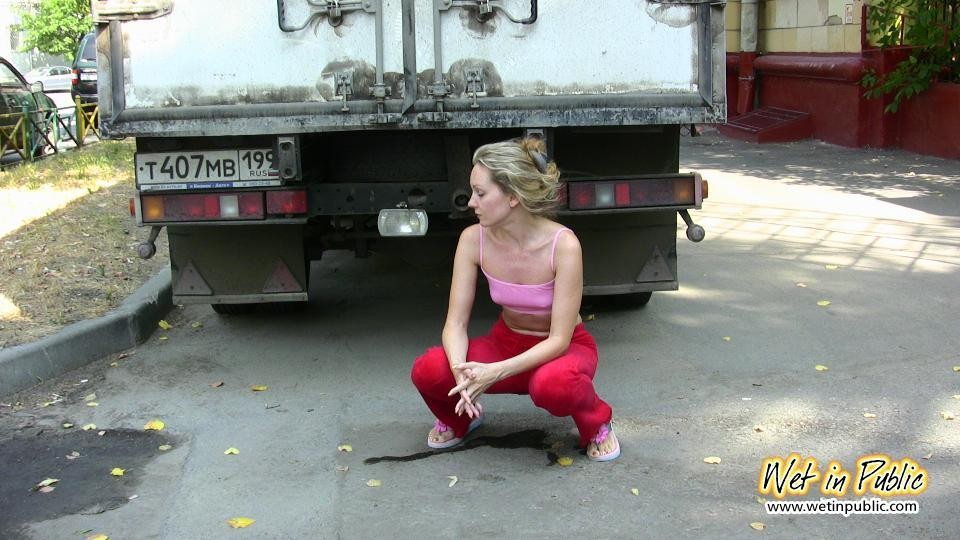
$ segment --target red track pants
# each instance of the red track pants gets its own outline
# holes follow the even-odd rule
[[[597,345],[592,337],[580,323],[575,329],[567,353],[534,369],[497,382],[485,391],[489,394],[529,394],[534,404],[559,417],[571,416],[576,424],[580,434],[580,446],[584,447],[598,432],[601,425],[609,422],[612,416],[612,408],[597,396],[592,384],[598,362]],[[412,381],[435,417],[452,428],[457,437],[464,437],[471,419],[465,414],[459,416],[453,411],[460,398],[459,394],[448,397],[448,393],[456,384],[443,347],[432,347],[414,361],[411,375]],[[488,335],[470,339],[466,358],[472,362],[492,363],[513,357],[529,349],[546,337],[515,333],[499,318]]]

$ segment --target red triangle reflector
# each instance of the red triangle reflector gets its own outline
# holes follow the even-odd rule
[[[293,275],[289,268],[282,260],[278,260],[274,268],[262,289],[262,293],[272,293],[299,292],[303,290],[302,286]]]

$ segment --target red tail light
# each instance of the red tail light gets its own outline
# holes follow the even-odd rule
[[[569,209],[574,210],[584,210],[612,208],[677,207],[698,208],[706,194],[706,182],[702,182],[697,174],[685,174],[672,177],[657,177],[614,180],[581,181],[569,182]]]
[[[75,86],[79,83],[79,70],[77,69],[73,69],[72,71],[72,75],[71,84]]]
[[[222,193],[187,194],[143,195],[141,199],[141,214],[144,222],[209,221],[213,220],[264,219],[264,193],[257,193],[228,194]]]
[[[292,190],[288,191],[268,191],[266,194],[266,201],[267,213],[273,215],[284,215],[303,214],[307,213],[307,198],[306,191],[302,190]]]

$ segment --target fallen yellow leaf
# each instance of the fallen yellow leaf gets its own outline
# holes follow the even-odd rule
[[[237,455],[239,454],[239,450],[237,448],[231,447],[224,451],[225,456],[226,455]]]
[[[719,457],[713,456],[709,456],[703,459],[704,463],[711,464],[717,464],[721,463],[721,458]]]
[[[732,341],[732,338],[729,336],[724,336],[722,339],[723,341],[728,342]]]
[[[112,362],[110,365],[110,367],[118,367],[119,364],[116,362]]]
[[[122,476],[125,474],[126,470],[121,468],[115,468],[111,470],[111,475],[116,476]]]
[[[158,340],[163,341],[170,339],[167,337],[169,336],[160,336],[158,339]]]
[[[825,264],[825,269],[830,270],[836,270],[840,267],[838,265],[832,264],[827,264],[826,266]]]
[[[922,455],[923,459],[928,460],[932,458],[933,454],[934,453],[929,453],[923,456]]]
[[[829,366],[819,364],[815,366],[815,369],[818,371],[827,371],[829,370]]]
[[[90,401],[92,402],[87,402],[86,405],[90,407],[96,407],[100,404],[98,402],[94,402]]]
[[[583,320],[587,321],[591,321],[595,320],[596,317],[595,314],[588,314],[586,318]]]
[[[251,385],[251,390],[255,392],[265,391],[269,388],[268,387],[264,385],[253,385],[252,387]]]
[[[191,323],[192,328],[200,328],[203,326],[202,322],[198,321]]]
[[[806,288],[807,286],[807,284],[802,282],[797,282],[796,285],[797,287],[802,288]]]
[[[640,493],[638,488],[631,488],[631,493],[635,496],[639,496]]]
[[[572,465],[573,461],[573,459],[569,457],[565,456],[561,456],[557,458],[557,464],[561,466],[566,467]]]
[[[765,504],[766,502],[766,500],[758,496],[755,496],[755,499],[757,503],[761,504]]]
[[[83,426],[82,425],[82,430],[88,431],[93,430],[94,430],[98,427],[94,424],[90,423]]]
[[[228,520],[227,523],[229,526],[236,529],[241,528],[245,528],[249,526],[255,522],[255,520],[250,518],[242,517],[236,517]]]
[[[218,388],[223,386],[225,382],[221,381],[216,381],[218,382],[212,383],[209,386],[213,388]]]
[[[380,480],[375,479],[371,479],[366,482],[367,487],[381,487],[382,483]]]
[[[163,451],[167,451],[173,448],[172,447],[172,446],[168,444],[163,444],[165,445],[160,445],[158,448],[158,450]]]
[[[348,444],[342,444],[337,447],[338,451],[345,452],[352,452],[353,450],[352,446]]]
[[[876,414],[872,413],[864,413],[863,415],[864,417],[869,419],[876,418],[877,416]]]
[[[817,305],[821,307],[826,307],[830,305],[831,305],[831,301],[827,300],[821,300],[817,302]]]
[[[165,330],[169,330],[173,327],[168,322],[164,320],[159,320],[158,325],[161,329]]]
[[[948,420],[954,420],[955,416],[953,412],[949,411],[941,411],[940,414],[943,419]]]
[[[109,540],[109,536],[108,536],[104,534],[99,534],[91,536],[90,536],[85,539],[86,540]]]
[[[164,429],[165,425],[163,421],[155,419],[149,422],[144,426],[144,430],[152,430],[159,431]]]
[[[57,489],[53,486],[44,486],[46,487],[39,488],[38,491],[42,493],[49,493]]]
[[[62,424],[63,428],[69,429],[70,428],[74,427],[74,424],[70,423],[66,423]]]
[[[758,531],[763,531],[766,527],[764,523],[760,522],[752,522],[751,524],[750,522],[750,527]]]
[[[56,402],[51,401],[49,402],[43,402],[40,406],[45,408],[56,403]]]
[[[449,476],[446,478],[450,479],[450,481],[448,485],[448,488],[452,488],[458,481],[458,477],[456,476]]]
[[[954,366],[953,369],[954,372],[960,372],[960,365],[956,365],[958,366]]]
[[[960,400],[960,394],[956,394],[952,396],[954,400],[955,399]]]
[[[84,397],[84,401],[94,401],[98,398],[97,397],[96,393],[93,393],[89,394]]]
[[[46,487],[56,483],[59,482],[59,479],[51,478],[47,478],[36,485],[37,490],[38,489],[44,487]]]

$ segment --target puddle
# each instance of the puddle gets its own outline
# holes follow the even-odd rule
[[[148,462],[160,454],[158,446],[165,444],[177,445],[175,438],[165,434],[126,429],[105,431],[104,436],[98,436],[98,430],[86,431],[76,428],[69,432],[45,430],[30,436],[16,435],[0,442],[0,463],[4,464],[0,485],[0,538],[19,538],[24,525],[72,514],[98,514],[117,508],[127,503],[142,479],[143,469]],[[35,485],[47,478],[60,479],[51,493],[42,493],[33,490]],[[111,476],[110,471],[116,467],[127,469],[126,475],[120,477]],[[65,457],[73,452],[78,452],[81,456],[70,461]]]
[[[438,450],[431,450],[403,456],[387,456],[366,458],[363,463],[369,465],[385,462],[409,462],[429,458],[436,455],[445,455],[472,450],[477,448],[486,447],[500,449],[519,449],[524,448],[547,451],[546,456],[548,460],[547,466],[557,463],[558,454],[552,450],[553,446],[546,444],[547,433],[542,430],[525,430],[501,436],[480,436],[468,439],[465,443],[452,449]]]

